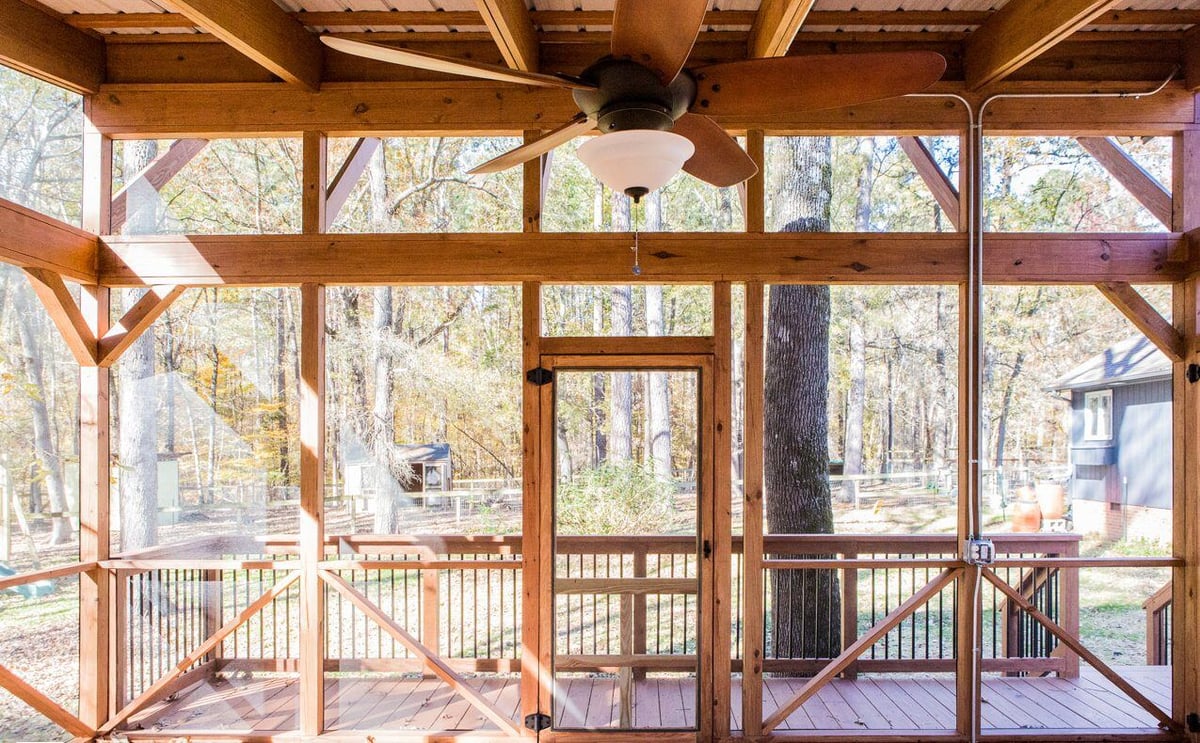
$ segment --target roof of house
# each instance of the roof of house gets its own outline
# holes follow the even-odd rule
[[[1056,380],[1050,388],[1057,390],[1085,389],[1169,378],[1171,374],[1171,363],[1154,344],[1140,334],[1121,341],[1078,365]]]

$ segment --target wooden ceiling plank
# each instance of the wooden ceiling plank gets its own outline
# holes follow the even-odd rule
[[[530,233],[493,234],[258,235],[254,236],[116,236],[105,238],[100,257],[101,283],[117,286],[137,286],[155,283],[241,286],[295,284],[311,281],[335,284],[518,282],[540,278],[548,282],[630,282],[629,265],[612,259],[629,248],[628,234]],[[966,278],[966,233],[729,233],[648,233],[641,235],[643,281],[689,282],[731,279],[820,283],[959,283]],[[1186,238],[1180,234],[995,234],[988,234],[984,273],[989,283],[1093,284],[1111,281],[1162,283],[1179,279],[1189,271]]]
[[[1200,24],[1187,31],[1182,42],[1184,47],[1183,70],[1187,89],[1193,93],[1200,92]]]
[[[1097,289],[1172,362],[1182,362],[1185,358],[1185,344],[1182,336],[1174,326],[1169,322],[1132,286],[1126,282],[1103,282],[1096,285]]]
[[[0,198],[0,261],[23,267],[44,268],[82,283],[96,284],[96,256],[99,243],[96,236],[40,213]]]
[[[530,72],[538,72],[539,66],[538,36],[523,0],[475,0],[483,19],[508,65],[513,68]]]
[[[66,345],[81,366],[95,366],[97,358],[97,341],[89,325],[75,299],[61,276],[55,272],[40,268],[25,268],[24,271],[34,292],[43,305],[52,321],[58,329]]]
[[[777,57],[786,55],[795,37],[815,3],[815,0],[763,0],[753,25],[748,43],[748,56],[754,58]]]
[[[1121,0],[1011,0],[967,38],[964,62],[968,87],[977,90],[1003,79],[1047,50],[1090,23],[1117,4]]]
[[[958,190],[935,160],[932,154],[920,139],[914,136],[901,136],[899,142],[901,147],[934,197],[942,211],[950,220],[956,230],[962,230],[960,197]]]
[[[341,167],[327,188],[326,197],[326,231],[331,228],[372,158],[381,145],[381,139],[374,137],[364,137],[358,139]]]
[[[144,184],[149,185],[156,193],[160,190],[207,146],[209,140],[200,138],[177,139],[168,149],[153,160],[140,172],[127,182],[125,186],[112,197],[111,218],[111,230],[118,233],[128,218],[128,196],[130,191]]]
[[[1111,175],[1166,228],[1170,229],[1172,222],[1173,206],[1171,193],[1164,187],[1122,148],[1107,137],[1077,137],[1079,144],[1101,164],[1107,172]]]
[[[105,54],[103,40],[68,25],[49,13],[26,4],[20,0],[0,0],[0,63],[35,77],[83,94],[96,93],[105,81]]]
[[[104,335],[99,341],[98,354],[98,365],[102,367],[110,367],[116,363],[124,352],[157,320],[187,288],[176,285],[157,285],[149,287],[148,291]]]
[[[203,29],[225,42],[287,82],[315,92],[320,87],[323,63],[322,47],[315,37],[271,0],[165,0],[166,4],[176,9]]]

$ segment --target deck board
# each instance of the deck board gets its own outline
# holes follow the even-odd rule
[[[982,705],[983,725],[988,730],[1154,731],[1155,719],[1091,668],[1084,668],[1079,679],[1005,677],[989,675],[983,679]],[[947,675],[910,677],[876,675],[834,680],[780,724],[779,731],[926,731],[954,729],[955,681]],[[408,675],[330,678],[326,682],[327,728],[331,731],[495,731],[496,725],[440,679]],[[298,688],[295,676],[234,676],[210,678],[173,699],[152,705],[129,721],[131,728],[169,732],[220,730],[265,733],[293,731],[298,723]],[[615,729],[619,723],[619,687],[615,677],[582,675],[559,679],[560,692],[555,714],[557,727]],[[687,729],[695,725],[695,680],[672,676],[650,677],[634,682],[634,727],[641,729]],[[467,679],[485,698],[516,722],[520,716],[520,680],[510,676],[483,676]],[[1170,667],[1119,669],[1126,678],[1162,708],[1170,709]],[[763,685],[764,714],[769,714],[793,697],[805,684],[804,678],[768,678]],[[740,695],[735,684],[732,701],[734,730],[740,727]]]

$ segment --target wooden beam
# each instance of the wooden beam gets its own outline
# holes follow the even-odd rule
[[[765,137],[761,130],[752,129],[746,133],[746,151],[757,166],[758,170],[754,176],[739,185],[739,193],[743,195],[743,208],[746,232],[765,232]]]
[[[541,365],[542,345],[542,311],[541,284],[526,281],[522,287],[522,372],[521,377],[522,399],[522,543],[531,546],[521,550],[522,601],[521,650],[521,718],[551,707],[541,705],[544,691],[539,676],[550,668],[550,658],[540,655],[543,611],[552,617],[554,608],[546,608],[551,603],[541,590],[543,569],[543,552],[549,555],[549,540],[542,538],[544,518],[551,514],[552,504],[542,504],[542,436],[546,427],[541,420],[541,402],[542,388],[526,378],[525,374]],[[548,689],[553,684],[548,678],[544,686]]]
[[[785,56],[801,26],[815,3],[815,0],[762,0],[752,28],[748,45],[748,57],[755,58]]]
[[[302,232],[306,234],[319,234],[325,231],[328,222],[327,211],[327,136],[321,132],[305,131],[302,137],[302,167],[301,178],[302,198],[301,210]]]
[[[1107,172],[1111,175],[1166,228],[1170,229],[1172,220],[1172,194],[1143,168],[1122,148],[1108,137],[1076,137],[1078,143],[1102,165]]]
[[[565,122],[579,112],[563,91],[473,82],[394,82],[390,83],[325,83],[320,93],[305,93],[280,83],[246,83],[211,85],[107,85],[105,95],[90,99],[93,123],[106,135],[125,138],[168,137],[208,137],[278,134],[292,136],[298,131],[319,130],[331,136],[488,134],[511,136],[528,129],[535,122]],[[996,101],[988,108],[987,125],[990,134],[1034,133],[1066,136],[1175,133],[1196,125],[1196,104],[1193,95],[1178,84],[1148,99],[1118,98],[1057,101],[1010,99]],[[967,115],[963,106],[953,100],[911,96],[839,109],[747,119],[725,116],[717,120],[727,131],[737,133],[756,128],[774,134],[959,134]],[[1043,82],[1011,82],[994,89],[1001,93],[1041,93],[1057,90],[1128,90],[1128,83],[1051,84]],[[932,88],[934,92],[964,94],[963,84],[943,81]]]
[[[505,234],[287,235],[227,236],[114,236],[105,238],[100,260],[101,283],[116,286],[159,284],[208,285],[273,285],[312,282],[352,284],[552,281],[587,282],[756,280],[825,283],[956,283],[966,279],[966,236],[961,233],[874,234],[870,233],[724,233],[648,233],[641,235],[642,276],[630,277],[627,264],[612,257],[627,254],[630,236],[617,234],[511,233]],[[1158,283],[1179,280],[1188,270],[1186,239],[1180,234],[988,234],[984,270],[989,283],[1093,284],[1108,281]]]
[[[59,727],[71,734],[89,741],[93,739],[93,730],[57,703],[19,677],[5,666],[0,665],[0,688],[5,689]]]
[[[44,269],[34,268],[26,268],[25,273],[34,291],[59,331],[64,341],[80,366],[92,366],[96,364],[97,352],[96,339],[74,298],[60,275]]]
[[[960,231],[964,229],[961,218],[962,212],[960,199],[958,190],[938,164],[931,153],[920,139],[914,136],[901,136],[898,143],[916,169],[918,174],[929,189],[942,211],[952,223],[955,229]]]
[[[1172,362],[1181,362],[1184,357],[1184,343],[1181,334],[1132,286],[1126,282],[1102,282],[1095,287]]]
[[[34,267],[49,270],[71,279],[85,283],[96,283],[96,257],[99,245],[96,236],[48,216],[0,198],[0,261],[23,267]]]
[[[201,27],[289,83],[314,91],[320,88],[323,63],[323,51],[315,36],[284,11],[272,0],[166,0],[165,4],[174,8]]]
[[[966,43],[964,63],[968,88],[976,90],[1002,80],[1056,44],[1085,26],[1117,4],[1120,0],[1010,0],[985,23],[969,36]]]
[[[485,23],[508,65],[513,68],[536,73],[539,68],[537,35],[532,20],[523,0],[475,0]]]
[[[167,150],[156,157],[141,171],[126,181],[126,185],[111,198],[111,227],[104,232],[118,232],[128,219],[128,206],[129,192],[146,184],[157,193],[208,145],[208,139],[193,138],[176,140]]]
[[[18,0],[0,0],[0,63],[38,78],[83,94],[95,94],[105,80],[105,53],[103,41],[97,37],[68,25],[49,13]]]
[[[1183,42],[1184,51],[1183,70],[1187,89],[1193,93],[1200,92],[1200,24],[1191,29],[1185,34]]]
[[[325,213],[325,226],[323,231],[328,231],[336,220],[354,188],[367,168],[371,159],[378,150],[382,143],[381,139],[374,137],[365,137],[358,139],[339,170],[326,190]]]
[[[300,533],[299,546],[302,578],[300,616],[301,667],[300,672],[300,724],[302,736],[316,736],[323,732],[325,717],[325,703],[323,674],[325,639],[325,603],[318,565],[323,556],[324,530],[326,397],[325,354],[326,291],[322,284],[306,283],[301,286],[300,411]]]
[[[121,356],[162,314],[166,312],[174,301],[186,291],[186,287],[175,285],[156,285],[151,287],[101,338],[99,344],[98,365],[102,367],[111,367],[119,360]]]
[[[803,685],[798,693],[763,721],[763,733],[770,733],[838,674],[851,665],[855,659],[908,616],[920,608],[959,576],[960,569],[946,569],[890,612]]]
[[[1185,359],[1172,365],[1172,440],[1179,444],[1172,447],[1172,555],[1183,560],[1185,565],[1172,569],[1173,600],[1172,609],[1172,718],[1183,721],[1200,707],[1200,541],[1192,536],[1200,532],[1200,431],[1200,386],[1189,380],[1189,368],[1200,360],[1200,282],[1193,276],[1173,286],[1173,318],[1176,328],[1185,342]],[[1200,192],[1192,192],[1190,200],[1200,200]],[[1200,164],[1190,158],[1187,165],[1194,167]]]

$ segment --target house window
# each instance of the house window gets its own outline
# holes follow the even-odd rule
[[[1088,392],[1084,394],[1084,439],[1090,441],[1112,440],[1112,390],[1102,390],[1102,391]]]

